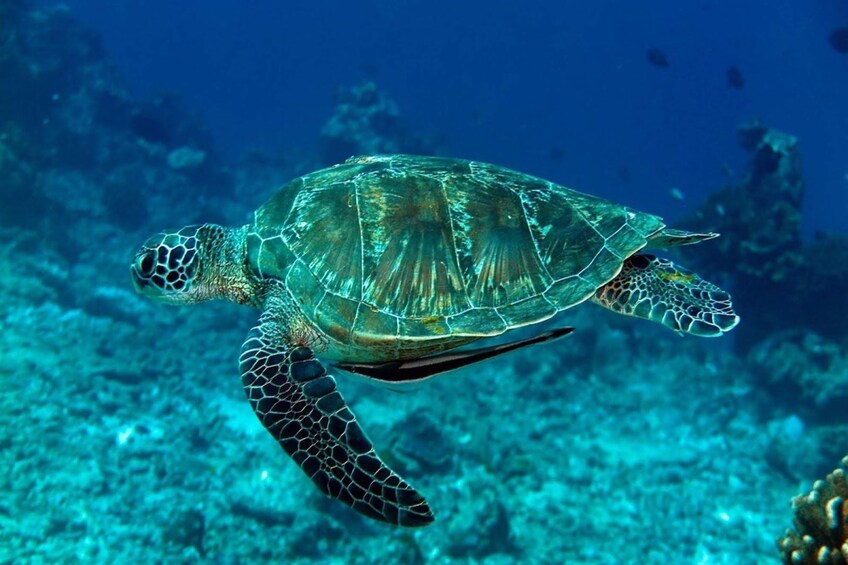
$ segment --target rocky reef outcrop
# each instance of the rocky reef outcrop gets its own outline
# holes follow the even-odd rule
[[[723,188],[709,197],[685,223],[688,227],[718,231],[722,235],[708,251],[693,249],[701,268],[733,281],[734,302],[743,318],[735,339],[740,350],[746,351],[776,331],[800,329],[814,332],[834,341],[848,340],[844,319],[848,319],[848,301],[833,298],[848,295],[848,237],[820,233],[812,243],[803,241],[801,229],[801,212],[805,188],[800,143],[796,138],[755,121],[739,127],[738,142],[750,155],[746,175],[738,185]]]
[[[435,147],[433,143],[415,135],[401,117],[397,104],[373,82],[366,82],[349,88],[339,88],[336,94],[336,105],[332,116],[322,129],[320,137],[321,160],[325,164],[333,164],[341,162],[352,156],[369,154],[392,153],[433,154]]]
[[[4,224],[40,230],[68,256],[86,247],[78,235],[92,232],[80,225],[101,222],[129,232],[159,221],[160,210],[179,210],[190,218],[203,209],[191,195],[190,186],[202,186],[204,194],[226,194],[233,182],[217,155],[204,121],[184,106],[177,95],[161,94],[144,101],[135,97],[105,53],[98,35],[81,25],[65,6],[41,7],[26,1],[4,2],[0,19],[0,75],[10,88],[0,89],[0,177],[8,179],[3,189],[12,205],[3,207],[0,217]]]

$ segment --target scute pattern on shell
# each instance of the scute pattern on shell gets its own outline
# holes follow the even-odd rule
[[[249,257],[258,275],[282,278],[301,302],[306,314],[337,341],[348,343],[369,336],[423,337],[496,335],[511,328],[537,322],[588,298],[596,288],[616,276],[624,259],[644,246],[648,237],[665,227],[658,218],[533,177],[488,164],[442,158],[397,155],[360,158],[304,176],[259,209],[248,242]]]

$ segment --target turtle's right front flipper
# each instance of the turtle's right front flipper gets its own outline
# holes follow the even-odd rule
[[[340,500],[366,516],[400,526],[423,526],[432,522],[434,517],[425,499],[381,461],[336,387],[334,379],[314,357],[311,348],[283,343],[279,338],[285,335],[275,313],[269,310],[263,314],[258,326],[251,330],[242,348],[240,362],[243,384],[250,403],[261,422],[281,446],[324,493]]]

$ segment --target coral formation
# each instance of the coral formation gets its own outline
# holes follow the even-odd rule
[[[206,158],[206,152],[186,146],[175,149],[168,154],[167,161],[169,166],[175,170],[196,168],[202,164]]]
[[[770,129],[756,121],[740,126],[738,134],[740,145],[751,154],[746,175],[740,185],[723,189],[711,195],[697,211],[693,225],[709,226],[723,235],[715,243],[719,250],[702,259],[702,263],[714,271],[736,277],[743,276],[772,283],[784,280],[801,264],[801,220],[800,209],[804,192],[804,183],[798,140],[792,136]]]
[[[794,525],[796,530],[787,530],[786,535],[778,540],[778,546],[783,557],[783,562],[788,565],[845,565],[848,561],[848,492],[848,455],[842,459],[842,467],[829,474],[824,481],[816,481],[810,494],[797,496],[791,502],[795,514]]]
[[[401,118],[396,103],[371,81],[349,88],[340,88],[337,94],[337,102],[333,115],[320,133],[322,161],[327,164],[337,163],[355,155],[386,153],[399,153],[432,154],[434,149],[431,143],[413,135]]]
[[[848,291],[848,236],[844,235],[819,233],[811,243],[806,243],[802,249],[803,262],[801,268],[794,272],[791,280],[786,280],[788,315],[797,317],[807,327],[820,333],[824,336],[844,343],[848,338],[848,333],[845,321],[848,317],[848,301],[833,298],[845,296]]]
[[[103,50],[98,36],[81,25],[66,7],[35,7],[29,2],[4,3],[0,31],[3,46],[0,56],[0,71],[4,84],[15,84],[15,88],[0,89],[0,173],[9,183],[11,206],[4,207],[0,218],[16,225],[34,225],[46,221],[64,231],[56,234],[56,239],[66,241],[76,237],[75,224],[108,215],[108,221],[131,230],[139,227],[148,219],[139,195],[169,199],[164,208],[157,206],[150,209],[197,209],[197,199],[189,197],[189,183],[203,186],[207,194],[226,194],[232,182],[216,155],[203,120],[185,108],[178,96],[162,94],[145,101],[135,100]],[[80,178],[76,186],[84,190],[53,190],[51,183],[71,172]]]
[[[36,222],[29,210],[42,207],[46,204],[45,196],[34,189],[36,181],[36,169],[24,155],[26,149],[20,146],[24,143],[21,137],[23,133],[11,123],[7,123],[7,131],[0,134],[0,176],[3,180],[3,205],[0,209],[0,222],[5,225],[30,226]]]
[[[735,341],[741,350],[749,349],[777,329],[800,328],[817,332],[826,337],[840,341],[848,336],[844,322],[848,314],[848,301],[834,301],[830,297],[848,294],[848,260],[848,237],[820,235],[814,243],[804,244],[801,235],[801,208],[805,187],[799,143],[796,138],[754,121],[740,126],[738,133],[739,144],[751,154],[746,174],[739,185],[724,188],[710,196],[684,224],[687,228],[713,230],[722,234],[708,254],[695,248],[691,254],[697,257],[702,270],[719,274],[734,281],[734,298],[745,321],[740,327]],[[828,308],[811,309],[810,304],[828,304]],[[746,311],[757,315],[745,317]]]
[[[834,342],[809,331],[799,330],[786,330],[777,332],[762,340],[750,352],[747,359],[751,367],[760,380],[772,393],[774,398],[808,412],[807,416],[823,421],[838,421],[844,417],[844,407],[848,405],[848,349]]]

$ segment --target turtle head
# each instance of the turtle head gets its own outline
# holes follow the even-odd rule
[[[179,230],[162,232],[148,239],[136,253],[131,265],[131,274],[134,286],[138,292],[156,300],[173,304],[189,304],[214,299],[226,299],[241,304],[254,304],[257,300],[257,294],[251,279],[245,270],[245,241],[247,226],[240,228],[228,228],[213,224],[187,226]]]
[[[208,292],[204,292],[203,278],[204,266],[203,231],[207,226],[188,226],[176,231],[162,232],[148,239],[135,255],[131,267],[132,280],[137,291],[156,300],[171,303],[185,303],[196,302],[209,298]]]

